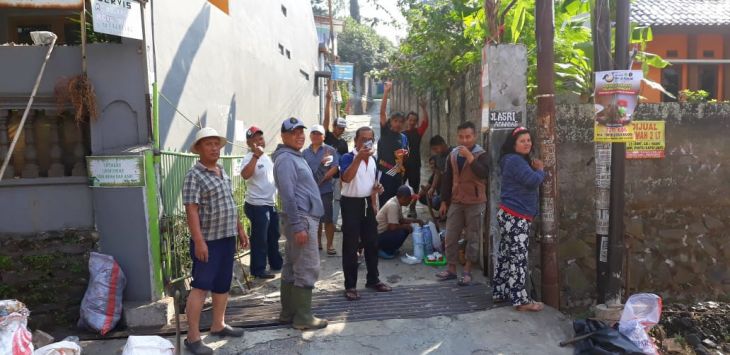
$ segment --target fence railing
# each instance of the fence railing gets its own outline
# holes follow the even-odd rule
[[[160,165],[162,202],[162,217],[160,222],[161,236],[162,267],[165,284],[167,286],[184,280],[190,276],[192,262],[189,252],[189,243],[190,235],[187,224],[187,218],[182,199],[182,190],[184,179],[188,171],[198,161],[198,155],[186,153],[163,151],[161,155]],[[219,162],[231,179],[234,199],[238,208],[239,217],[248,231],[248,222],[244,217],[245,180],[240,176],[240,169],[243,156],[221,156]]]

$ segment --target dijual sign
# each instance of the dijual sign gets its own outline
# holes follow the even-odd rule
[[[132,0],[95,0],[92,11],[94,31],[107,34],[136,39],[143,40],[143,35],[140,4]]]

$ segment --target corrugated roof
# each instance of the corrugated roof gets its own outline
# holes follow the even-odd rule
[[[643,26],[721,26],[730,25],[730,0],[635,0],[631,5],[631,21]]]

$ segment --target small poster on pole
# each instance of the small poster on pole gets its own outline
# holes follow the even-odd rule
[[[627,143],[626,148],[626,159],[663,159],[665,156],[665,121],[635,121],[634,124],[635,141]]]
[[[596,71],[594,99],[595,114],[594,121],[594,142],[617,143],[630,142],[634,141],[634,129],[632,123],[634,111],[638,102],[638,96],[643,73],[639,70]]]
[[[92,12],[93,18],[93,27],[95,32],[142,40],[143,34],[140,5],[137,1],[129,0],[118,0],[114,1],[104,0],[94,0]]]

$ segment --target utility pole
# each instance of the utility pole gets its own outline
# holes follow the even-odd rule
[[[542,300],[548,305],[555,308],[559,308],[558,264],[556,248],[558,237],[558,224],[557,217],[558,195],[556,149],[556,122],[554,88],[554,5],[553,0],[537,0],[535,14],[536,21],[538,94],[537,99],[537,145],[540,152],[540,157],[544,164],[545,179],[542,184],[541,205],[540,245],[541,249],[542,289]]]
[[[611,167],[611,158],[612,154],[611,143],[595,143],[596,187],[596,199],[595,203],[596,213],[596,248],[597,292],[597,302],[600,304],[605,302],[609,278],[608,247],[609,241],[609,223]],[[596,0],[593,10],[592,33],[594,44],[594,72],[613,69],[611,54],[611,32],[609,0]]]
[[[605,301],[607,305],[616,305],[621,304],[622,294],[622,279],[624,240],[624,213],[625,201],[624,196],[625,186],[625,143],[613,143],[611,155],[611,185],[610,190],[609,245],[608,257],[609,265],[609,278],[608,285],[605,295]],[[615,58],[617,70],[627,70],[629,65],[629,22],[630,0],[617,0],[615,40]]]

